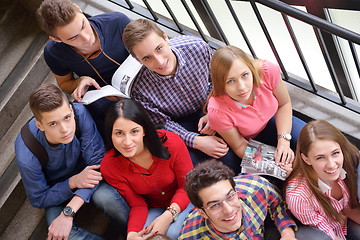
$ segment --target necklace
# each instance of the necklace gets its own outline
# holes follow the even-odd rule
[[[153,184],[150,184],[140,172],[133,163],[129,160],[131,164],[136,171],[140,176],[149,186],[157,191],[162,195],[165,195],[165,192],[160,190],[152,185]],[[155,172],[156,168],[154,171],[154,175],[155,177],[156,183],[158,183],[156,171]]]

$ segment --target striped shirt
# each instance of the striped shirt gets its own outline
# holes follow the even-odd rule
[[[170,47],[177,58],[178,64],[175,75],[163,76],[156,73],[143,66],[136,78],[131,92],[131,96],[142,103],[147,110],[154,124],[163,124],[164,129],[178,134],[184,141],[188,147],[194,147],[194,138],[199,134],[194,132],[190,132],[175,122],[176,118],[185,117],[200,110],[205,102],[209,93],[211,88],[210,67],[210,62],[213,52],[209,45],[199,38],[188,36],[180,36],[170,40]]]
[[[275,224],[280,232],[286,228],[292,226],[296,226],[294,222],[286,212],[286,207],[284,202],[279,194],[267,180],[259,176],[255,176],[250,174],[241,174],[234,178],[236,185],[235,187],[238,192],[238,194],[242,208],[242,224],[238,231],[227,233],[222,233],[216,230],[210,221],[202,217],[196,209],[192,210],[188,215],[181,230],[179,240],[189,240],[193,239],[216,240],[224,239],[233,240],[262,240],[264,237],[264,221],[268,212],[274,220]]]
[[[310,189],[308,184],[306,180],[300,176],[296,176],[295,178],[290,181],[286,189],[286,200],[288,207],[296,218],[305,225],[313,226],[325,232],[333,239],[337,236],[342,239],[346,239],[345,236],[347,233],[347,221],[341,224],[341,223],[328,218],[325,212],[322,207],[316,199]],[[338,178],[338,183],[341,188],[343,197],[339,200],[331,197],[331,188],[324,192],[325,195],[329,197],[332,205],[336,210],[336,211],[341,212],[345,207],[349,207],[349,194],[346,187],[345,183],[342,178]]]

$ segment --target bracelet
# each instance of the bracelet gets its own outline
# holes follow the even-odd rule
[[[178,212],[174,207],[168,206],[166,210],[170,211],[170,212],[172,215],[174,223],[177,219],[178,213]]]

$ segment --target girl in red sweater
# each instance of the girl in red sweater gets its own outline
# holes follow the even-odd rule
[[[144,239],[156,233],[166,234],[172,238],[177,239],[183,221],[192,206],[183,187],[186,173],[193,167],[187,148],[184,143],[178,135],[164,130],[156,130],[141,104],[129,99],[123,99],[115,104],[110,108],[105,121],[105,133],[108,150],[101,163],[101,171],[105,180],[117,189],[127,202],[130,208],[127,240]]]

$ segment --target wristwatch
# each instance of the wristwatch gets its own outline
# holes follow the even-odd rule
[[[291,134],[287,133],[282,133],[277,135],[278,139],[280,138],[284,138],[285,140],[290,141],[292,137]]]
[[[178,215],[178,211],[173,207],[169,206],[168,208],[167,206],[167,210],[171,212],[169,213],[171,213],[173,218],[173,222],[175,222],[177,219]]]
[[[63,210],[63,214],[66,216],[74,217],[76,213],[70,206],[66,206]]]

